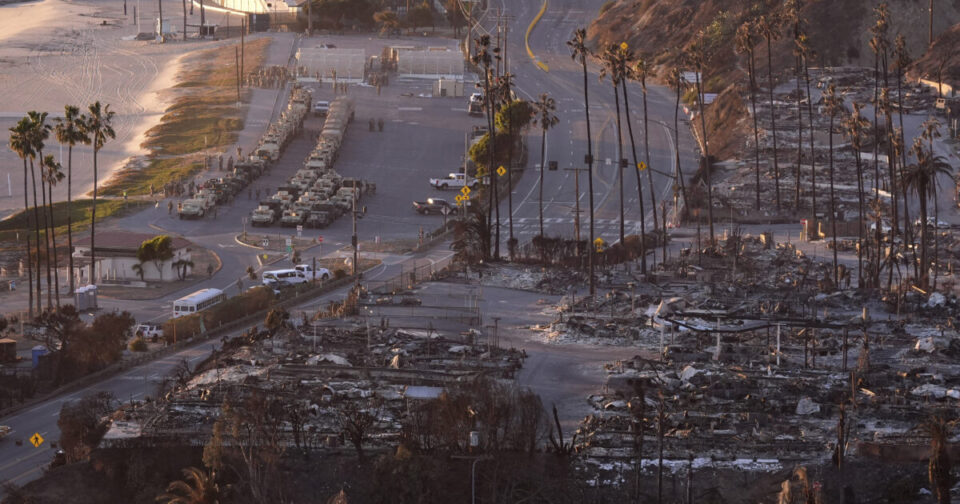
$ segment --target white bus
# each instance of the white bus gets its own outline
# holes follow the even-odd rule
[[[202,311],[227,299],[226,295],[223,291],[213,288],[207,288],[198,291],[174,301],[173,310],[173,318],[190,315]]]

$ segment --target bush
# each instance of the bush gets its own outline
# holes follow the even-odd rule
[[[608,0],[608,1],[604,3],[601,7],[598,14],[602,15],[605,13],[615,5],[615,0]]]
[[[334,278],[338,280],[347,277],[348,275],[347,271],[344,269],[336,269],[334,272]]]
[[[247,291],[231,298],[202,312],[188,316],[168,320],[164,325],[164,337],[166,341],[171,343],[181,339],[189,338],[202,332],[201,327],[201,316],[203,323],[202,330],[211,330],[223,324],[238,320],[253,313],[269,308],[275,301],[272,289],[261,286]]]
[[[136,337],[129,343],[129,347],[130,351],[137,352],[147,352],[148,348],[146,341],[141,337]]]

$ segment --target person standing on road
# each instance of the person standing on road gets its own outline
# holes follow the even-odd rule
[[[168,201],[168,206],[167,204],[168,210],[168,215],[172,216],[173,204],[172,200],[170,201]]]
[[[378,120],[378,126],[379,132],[381,132],[383,131],[384,123],[383,119],[381,118],[379,119]]]

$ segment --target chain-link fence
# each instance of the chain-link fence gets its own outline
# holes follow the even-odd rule
[[[417,284],[438,279],[440,274],[448,270],[453,264],[453,254],[439,260],[427,259],[412,259],[400,264],[401,273],[387,280],[366,282],[367,292],[384,295],[396,293],[411,289]]]

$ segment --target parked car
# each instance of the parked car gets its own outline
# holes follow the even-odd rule
[[[445,190],[449,188],[453,188],[458,189],[467,186],[475,190],[479,185],[479,180],[467,176],[463,173],[451,173],[443,178],[433,178],[429,179],[430,185],[438,189]]]
[[[136,326],[134,333],[135,336],[141,337],[155,342],[161,335],[162,337],[163,330],[161,326],[154,324],[144,323]]]
[[[445,208],[452,212],[454,209],[452,205],[444,199],[436,198],[429,198],[425,201],[414,201],[413,206],[414,210],[423,215],[432,214],[439,214],[443,213],[443,209]]]

